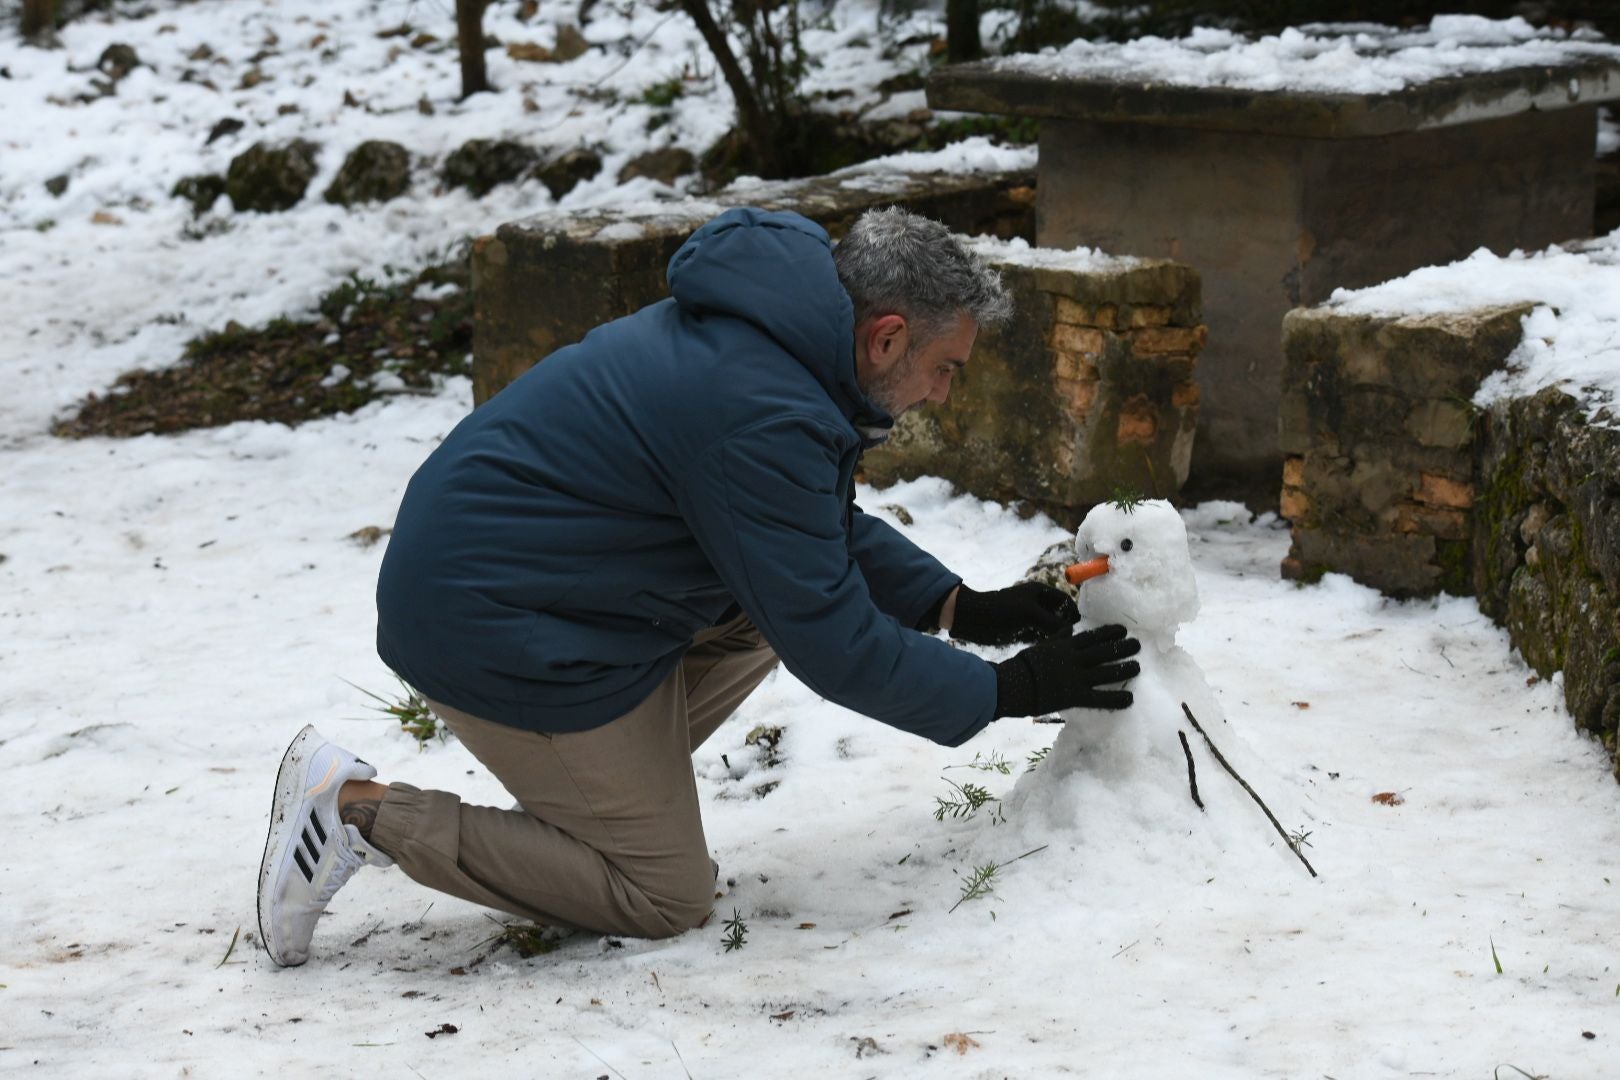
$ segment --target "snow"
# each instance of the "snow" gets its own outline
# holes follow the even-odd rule
[[[1238,32],[1210,27],[1195,28],[1186,38],[1170,39],[1150,36],[1122,43],[1078,41],[1059,49],[1003,58],[993,63],[1002,70],[1057,76],[1070,75],[1191,87],[1226,87],[1251,90],[1379,94],[1446,78],[1518,68],[1557,66],[1592,57],[1620,61],[1620,46],[1602,41],[1592,34],[1537,29],[1519,17],[1499,21],[1472,15],[1436,15],[1426,28],[1403,30],[1371,24],[1317,24],[1252,39]]]
[[[633,95],[693,62],[696,32],[645,4],[601,5],[585,36],[604,46],[567,65],[523,65],[489,52],[499,93],[456,106],[453,54],[403,52],[374,34],[407,18],[448,37],[449,9],[389,3],[156,3],[147,17],[70,24],[64,52],[37,52],[0,37],[11,79],[0,79],[0,371],[0,717],[1,806],[13,828],[0,879],[0,1071],[44,1077],[495,1073],[572,1076],[1048,1076],[1081,1071],[1114,1077],[1487,1076],[1500,1064],[1560,1077],[1605,1075],[1619,1034],[1620,796],[1599,746],[1574,730],[1556,680],[1535,682],[1502,633],[1463,598],[1396,604],[1337,575],[1305,588],[1278,579],[1288,537],[1275,520],[1218,503],[1183,512],[1202,608],[1176,638],[1208,681],[1210,699],[1258,758],[1267,801],[1306,808],[1316,882],[1231,798],[1229,857],[1211,864],[1187,838],[1124,805],[1080,831],[1036,815],[933,820],[933,800],[968,775],[1009,799],[1026,758],[1057,738],[1056,726],[1006,719],[958,751],[924,743],[831,706],[779,672],[695,758],[709,838],[723,875],[715,923],[666,943],[575,936],[534,960],[489,950],[489,913],[418,888],[396,871],[365,871],[335,899],[306,968],[274,970],[254,942],[253,883],[276,761],[306,721],[360,752],[383,774],[502,806],[511,801],[454,741],[419,750],[357,688],[393,688],[373,650],[373,587],[382,550],[350,535],[389,524],[409,475],[472,404],[465,379],[293,429],[255,422],[161,438],[64,442],[45,434],[51,416],[127,368],[167,365],[200,330],[300,313],[346,274],[408,269],[497,224],[552,205],[538,183],[498,188],[482,201],[437,189],[428,160],[406,200],[345,213],[317,196],[350,144],[391,134],[430,160],[472,135],[519,135],[551,150],[601,140],[609,167],[563,208],[657,200],[646,181],[614,186],[617,165],[666,135],[693,147],[728,119],[724,88],[697,78],[656,134]],[[861,494],[863,507],[888,517],[980,589],[1012,584],[1065,530],[922,480]],[[197,225],[167,191],[176,177],[219,167],[255,138],[301,134],[324,142],[314,196],[286,215],[209,214]],[[927,46],[882,62],[876,7],[842,2],[818,33],[846,44],[836,69],[870,89]],[[127,41],[155,68],[93,105],[68,104],[107,43]],[[503,40],[547,42],[577,6],[549,0],[529,28],[499,5],[488,24]],[[178,81],[189,65],[234,88],[271,31],[285,44],[254,91],[215,91]],[[781,765],[767,766],[743,739],[759,723],[784,726]],[[1000,863],[993,894],[957,906],[964,878],[988,859]],[[1188,810],[1175,788],[1118,785],[1133,805]],[[737,910],[749,921],[748,945],[724,952],[719,921]],[[206,132],[225,114],[249,119],[249,130],[205,147]],[[611,105],[575,93],[607,78],[621,91]],[[224,64],[180,60],[206,41]],[[73,178],[59,200],[42,183],[68,169]],[[965,769],[1000,754],[1009,774]],[[344,109],[344,88],[381,111]]]
[[[970,239],[968,246],[979,257],[989,262],[1016,264],[1034,269],[1051,269],[1084,273],[1119,273],[1147,264],[1147,260],[1138,257],[1114,255],[1081,245],[1071,249],[1035,247],[1020,238],[1002,239],[986,236]]]
[[[1589,241],[1528,253],[1517,250],[1501,257],[1483,248],[1457,263],[1422,268],[1394,281],[1359,290],[1335,290],[1327,307],[1350,314],[1418,317],[1529,303],[1537,306],[1524,318],[1525,338],[1507,361],[1507,369],[1487,377],[1473,399],[1481,407],[1557,385],[1583,399],[1592,422],[1614,425],[1617,421],[1608,407],[1620,398],[1620,235],[1620,231]]]

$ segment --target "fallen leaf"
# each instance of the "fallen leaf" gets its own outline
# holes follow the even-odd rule
[[[780,1013],[770,1015],[770,1019],[778,1021],[786,1021],[792,1018],[795,1014],[795,1010],[790,1010]]]
[[[1296,708],[1303,710],[1308,709],[1311,707],[1309,702],[1305,701],[1294,701],[1290,703]]]
[[[1536,685],[1541,681],[1539,675],[1532,675],[1526,678],[1525,683],[1526,688]]]
[[[384,537],[391,535],[392,529],[372,525],[363,527],[349,534],[347,538],[358,546],[364,548],[372,547]]]
[[[439,1027],[433,1031],[425,1032],[426,1037],[433,1039],[441,1035],[448,1035],[458,1033],[459,1029],[457,1026],[447,1023],[442,1023]]]
[[[955,1049],[959,1055],[965,1055],[970,1049],[977,1048],[981,1045],[969,1036],[962,1033],[952,1033],[946,1035],[942,1040],[945,1046]]]
[[[798,924],[797,929],[802,930],[807,930],[816,928],[817,924],[813,922],[807,922]]]
[[[123,224],[122,219],[116,215],[107,211],[98,211],[94,212],[91,218],[92,223],[106,225],[119,225]]]
[[[904,909],[891,913],[887,918],[890,920],[903,917],[912,914],[912,909]]]
[[[449,973],[453,976],[464,976],[468,973],[464,967],[453,967]]]
[[[1395,806],[1402,805],[1405,800],[1398,792],[1380,792],[1371,797],[1371,801],[1378,804],[1389,806]]]

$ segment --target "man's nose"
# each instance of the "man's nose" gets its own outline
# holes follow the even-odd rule
[[[945,373],[936,380],[927,399],[934,403],[943,403],[947,400],[952,384],[952,373]]]

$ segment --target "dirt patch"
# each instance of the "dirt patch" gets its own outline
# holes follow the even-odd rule
[[[219,426],[242,420],[268,420],[294,426],[307,420],[356,410],[376,398],[396,393],[430,392],[436,376],[468,374],[472,339],[472,303],[466,259],[459,259],[389,285],[354,277],[321,298],[318,319],[278,319],[261,328],[246,328],[232,321],[222,330],[192,340],[178,364],[160,370],[125,373],[104,393],[89,395],[72,415],[53,423],[52,433],[63,438],[129,437]]]

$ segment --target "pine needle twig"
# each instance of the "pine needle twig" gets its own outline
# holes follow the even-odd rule
[[[1317,873],[1278,821],[1267,805],[1247,781],[1242,778],[1224,757],[1191,712],[1187,704],[1183,702],[1181,707],[1188,720],[1201,736],[1217,761],[1243,788],[1262,810],[1279,835],[1302,863],[1313,878],[1318,877]]]
[[[991,863],[976,868],[965,885],[961,896],[948,912],[952,913],[966,900],[978,898],[988,894],[994,890],[993,880],[996,873],[1003,868],[1046,849],[1049,845],[1044,844],[1003,863]]]

